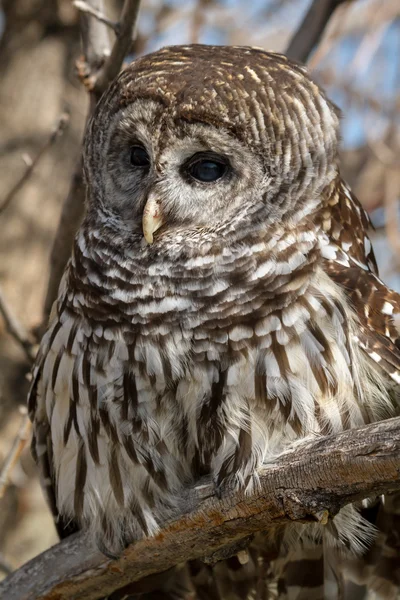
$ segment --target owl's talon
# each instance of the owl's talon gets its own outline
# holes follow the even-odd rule
[[[235,479],[233,475],[229,475],[222,478],[217,477],[214,481],[214,492],[216,497],[220,500],[227,496],[231,494],[235,487],[234,483],[234,479]]]
[[[214,490],[215,496],[216,496],[218,500],[222,500],[223,496],[223,484],[216,484],[215,482]]]

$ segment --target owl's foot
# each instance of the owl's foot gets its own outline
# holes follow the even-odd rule
[[[250,476],[244,478],[235,473],[230,474],[221,476],[219,473],[214,479],[214,492],[216,496],[219,500],[223,499],[224,497],[228,497],[236,493],[240,490],[246,490],[251,484],[253,478]]]

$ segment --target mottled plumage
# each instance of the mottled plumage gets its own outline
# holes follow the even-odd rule
[[[257,468],[303,438],[349,429],[392,415],[400,377],[399,333],[393,316],[400,313],[400,298],[379,280],[368,234],[368,217],[341,179],[338,164],[338,117],[333,106],[301,67],[281,56],[256,49],[233,47],[185,46],[167,48],[134,61],[113,83],[100,102],[86,132],[84,162],[87,187],[87,213],[78,235],[37,360],[30,399],[30,411],[34,424],[33,450],[61,521],[92,530],[103,550],[115,553],[139,535],[155,533],[159,517],[175,505],[183,487],[210,473],[217,487],[228,480],[239,488],[257,485]],[[318,526],[268,534],[253,543],[246,566],[233,558],[212,568],[194,564],[187,567],[185,577],[200,598],[251,598],[256,586],[277,585],[281,598],[339,597],[337,581],[327,588],[330,549],[339,546],[360,553],[374,536],[353,506],[342,510],[322,537]],[[316,573],[300,586],[295,561],[324,558],[325,577]],[[291,558],[291,542],[300,530],[305,532]],[[275,555],[266,549],[267,537],[277,549]],[[176,574],[177,586],[184,580],[183,569]],[[263,578],[258,567],[265,563]]]

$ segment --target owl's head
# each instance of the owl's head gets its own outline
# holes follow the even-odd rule
[[[279,55],[252,48],[193,45],[169,47],[134,61],[115,81],[103,96],[89,125],[86,136],[84,161],[88,192],[88,212],[105,215],[122,234],[132,239],[144,235],[147,241],[156,244],[182,233],[185,239],[195,239],[194,232],[207,230],[217,236],[232,228],[240,228],[246,221],[263,227],[285,222],[290,228],[318,208],[325,189],[337,174],[337,140],[338,118],[333,107],[300,66]]]

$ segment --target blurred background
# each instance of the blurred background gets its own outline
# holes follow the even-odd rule
[[[86,91],[76,76],[76,62],[80,54],[79,15],[71,0],[1,0],[0,5],[0,289],[19,324],[31,333],[41,323],[49,270],[49,257],[61,210],[79,156],[88,103]],[[339,4],[307,62],[315,80],[327,90],[329,97],[342,109],[342,173],[370,215],[376,228],[373,236],[382,278],[400,292],[400,112],[400,3],[396,0],[350,0]],[[285,51],[312,3],[307,0],[143,0],[136,36],[131,49],[131,58],[169,44],[196,43],[252,45],[275,51]],[[2,481],[2,468],[21,424],[20,406],[24,404],[28,385],[29,362],[21,348],[8,333],[5,321],[0,314],[0,578],[57,541],[51,516],[45,504],[28,446],[13,468],[7,486]],[[2,204],[34,158],[45,146],[49,146],[23,185],[2,210]],[[67,110],[70,116],[67,130],[50,145],[49,137],[61,114]],[[106,0],[107,16],[116,20],[123,3],[118,0]],[[302,29],[302,37],[307,42],[308,29]]]

